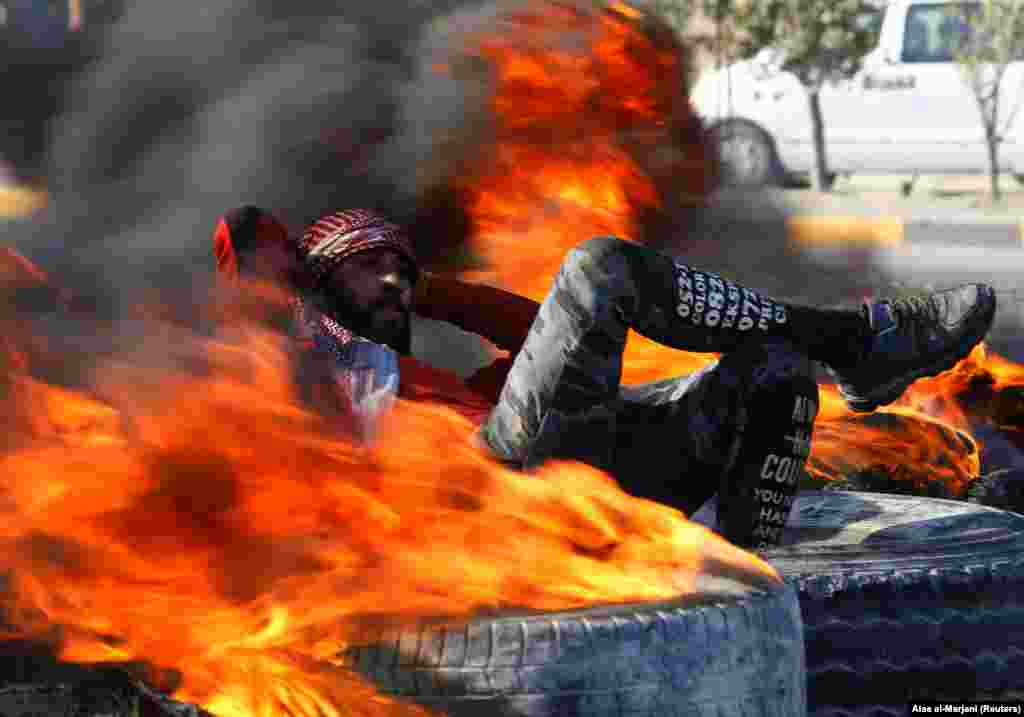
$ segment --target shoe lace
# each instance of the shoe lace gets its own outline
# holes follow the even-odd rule
[[[913,333],[916,338],[921,329],[934,326],[940,322],[940,310],[936,303],[927,295],[914,295],[900,298],[892,302],[892,309],[899,319],[900,326]]]
[[[929,295],[913,295],[900,298],[894,302],[894,308],[901,314],[905,313],[908,316],[915,314],[923,315],[929,319],[939,321],[939,308]]]

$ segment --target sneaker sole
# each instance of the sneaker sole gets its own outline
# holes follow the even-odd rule
[[[966,336],[955,353],[939,357],[931,363],[909,373],[901,375],[878,387],[864,396],[849,397],[839,389],[846,403],[853,411],[869,413],[898,399],[914,381],[923,378],[936,376],[951,369],[964,358],[984,339],[994,320],[996,305],[994,292],[992,306],[983,323],[978,325],[980,330]]]

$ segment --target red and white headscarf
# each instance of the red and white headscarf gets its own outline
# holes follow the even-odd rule
[[[322,217],[307,228],[299,242],[299,252],[306,263],[307,270],[314,287],[319,287],[338,264],[355,254],[372,249],[385,248],[396,251],[410,262],[415,278],[418,273],[418,264],[412,244],[402,228],[369,209],[353,209],[336,212]]]

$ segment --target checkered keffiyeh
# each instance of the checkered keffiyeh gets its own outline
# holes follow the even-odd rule
[[[350,361],[348,347],[353,341],[365,340],[313,306],[301,297],[296,297],[292,299],[293,316],[297,333],[300,340],[307,342],[312,346],[328,353],[341,365]]]
[[[392,249],[410,261],[415,275],[418,271],[418,265],[412,245],[404,230],[370,210],[356,209],[337,212],[323,217],[312,224],[305,232],[299,243],[299,249],[306,262],[314,286],[319,286],[340,262],[357,253],[376,248]]]
[[[387,346],[373,342],[359,336],[316,308],[297,297],[293,303],[299,340],[309,344],[313,349],[330,357],[333,370],[333,379],[355,422],[354,426],[364,440],[372,440],[378,418],[390,409],[397,397],[400,380],[400,366],[397,352]]]

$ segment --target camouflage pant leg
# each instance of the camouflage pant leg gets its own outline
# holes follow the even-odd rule
[[[627,329],[627,316],[621,306],[632,299],[631,274],[623,256],[612,252],[599,258],[583,245],[570,251],[538,313],[522,349],[515,358],[497,405],[481,429],[480,437],[498,459],[529,468],[551,458],[573,458],[609,470],[612,464],[615,415]]]
[[[715,364],[690,377],[634,389],[619,387],[627,329],[638,324],[675,346],[699,344],[708,328],[674,318],[675,282],[671,260],[625,250],[613,240],[592,240],[570,251],[509,374],[498,403],[481,429],[481,438],[497,458],[527,468],[551,458],[577,459],[622,476],[633,463],[656,468],[666,481],[707,481],[718,485],[727,536],[748,544],[755,533],[766,542],[777,537],[780,512],[788,509],[805,456],[818,397],[810,361],[783,338],[751,334]]]

